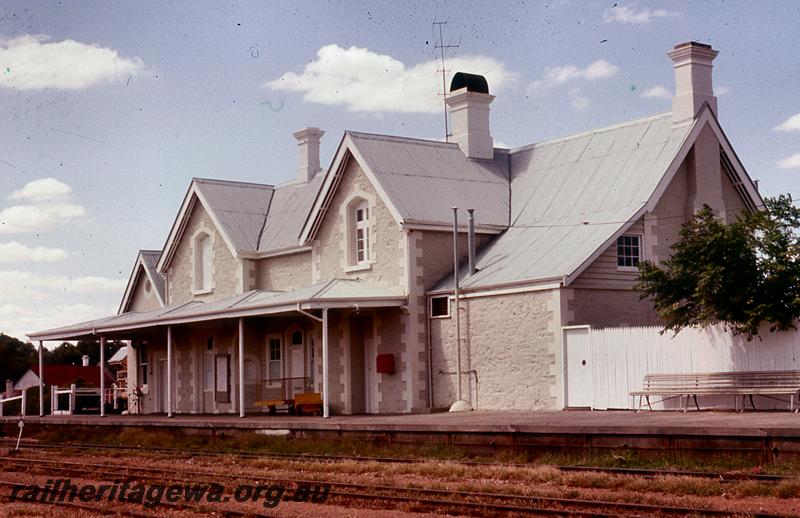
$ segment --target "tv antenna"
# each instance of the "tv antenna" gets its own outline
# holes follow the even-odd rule
[[[449,70],[445,67],[445,49],[458,48],[459,44],[445,44],[443,38],[443,26],[447,24],[447,21],[434,21],[432,25],[438,26],[439,36],[439,42],[435,46],[436,49],[440,49],[441,55],[441,69],[436,71],[442,73],[443,94],[442,92],[444,107],[445,138],[445,142],[449,142],[449,133],[447,113],[447,94],[446,75]]]

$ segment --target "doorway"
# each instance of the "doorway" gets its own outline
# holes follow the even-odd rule
[[[592,394],[593,378],[591,358],[591,352],[590,331],[588,326],[564,328],[566,377],[565,407],[572,408],[592,408]]]
[[[165,414],[168,410],[168,400],[167,396],[168,392],[168,378],[167,359],[157,359],[157,378],[158,396],[157,398],[159,406],[158,411]]]

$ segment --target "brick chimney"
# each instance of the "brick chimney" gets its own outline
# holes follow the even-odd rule
[[[90,357],[87,355],[83,355],[82,358],[82,365],[83,367],[87,367],[90,366]]]
[[[496,98],[489,94],[488,84],[483,76],[458,72],[453,77],[450,88],[450,93],[446,101],[450,114],[452,141],[458,144],[461,149],[469,158],[488,159],[494,159],[494,151],[493,138],[490,132],[490,104]]]
[[[9,379],[5,380],[5,393],[7,397],[11,396],[13,392],[13,381]]]
[[[673,123],[679,123],[694,119],[702,108],[704,104],[708,104],[716,117],[717,111],[717,99],[713,93],[712,72],[712,62],[719,53],[709,45],[692,41],[676,45],[673,50],[669,51],[667,54],[673,62],[675,74],[675,95],[673,99]]]
[[[297,140],[299,152],[298,180],[302,182],[308,182],[321,170],[320,161],[320,140],[325,132],[315,127],[307,127],[292,134]]]

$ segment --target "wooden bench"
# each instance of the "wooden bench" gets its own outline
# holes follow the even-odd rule
[[[641,411],[642,399],[646,400],[648,407],[652,410],[650,396],[659,396],[663,397],[659,402],[679,397],[679,407],[681,406],[683,397],[687,397],[682,411],[687,412],[690,397],[692,398],[697,409],[701,410],[696,397],[700,395],[734,395],[736,411],[744,411],[747,399],[755,410],[753,396],[757,395],[782,401],[778,396],[789,396],[789,409],[796,413],[795,396],[800,395],[800,371],[743,371],[737,372],[648,374],[644,377],[642,390],[630,392],[631,396],[640,398],[635,412]],[[739,408],[739,395],[743,401]]]
[[[260,401],[255,402],[255,406],[266,407],[270,414],[275,414],[279,408],[284,408],[290,414],[297,415],[321,413],[323,404],[321,394],[313,392],[311,393],[302,393],[296,394],[292,399],[276,399]]]

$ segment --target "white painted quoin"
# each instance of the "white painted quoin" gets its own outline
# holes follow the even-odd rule
[[[128,339],[128,387],[140,412],[250,415],[268,411],[256,402],[290,399],[298,393],[318,393],[328,413],[395,413],[447,408],[457,399],[459,370],[464,397],[474,409],[553,409],[597,406],[592,393],[612,376],[593,355],[596,327],[658,325],[653,307],[633,290],[639,260],[666,260],[684,222],[705,202],[729,221],[742,211],[758,211],[764,204],[718,121],[710,65],[717,51],[692,42],[671,50],[677,88],[673,111],[508,150],[493,147],[489,86],[483,76],[455,74],[447,101],[452,132],[449,142],[346,131],[324,170],[319,153],[323,131],[312,126],[295,133],[299,168],[278,185],[195,178],[191,181],[162,249],[139,254],[117,316],[29,334],[32,340]],[[460,307],[454,305],[454,267],[459,276]],[[468,209],[474,209],[474,241],[468,237]],[[453,238],[453,205],[460,215],[455,246]],[[470,241],[475,243],[474,268],[469,267]]]

